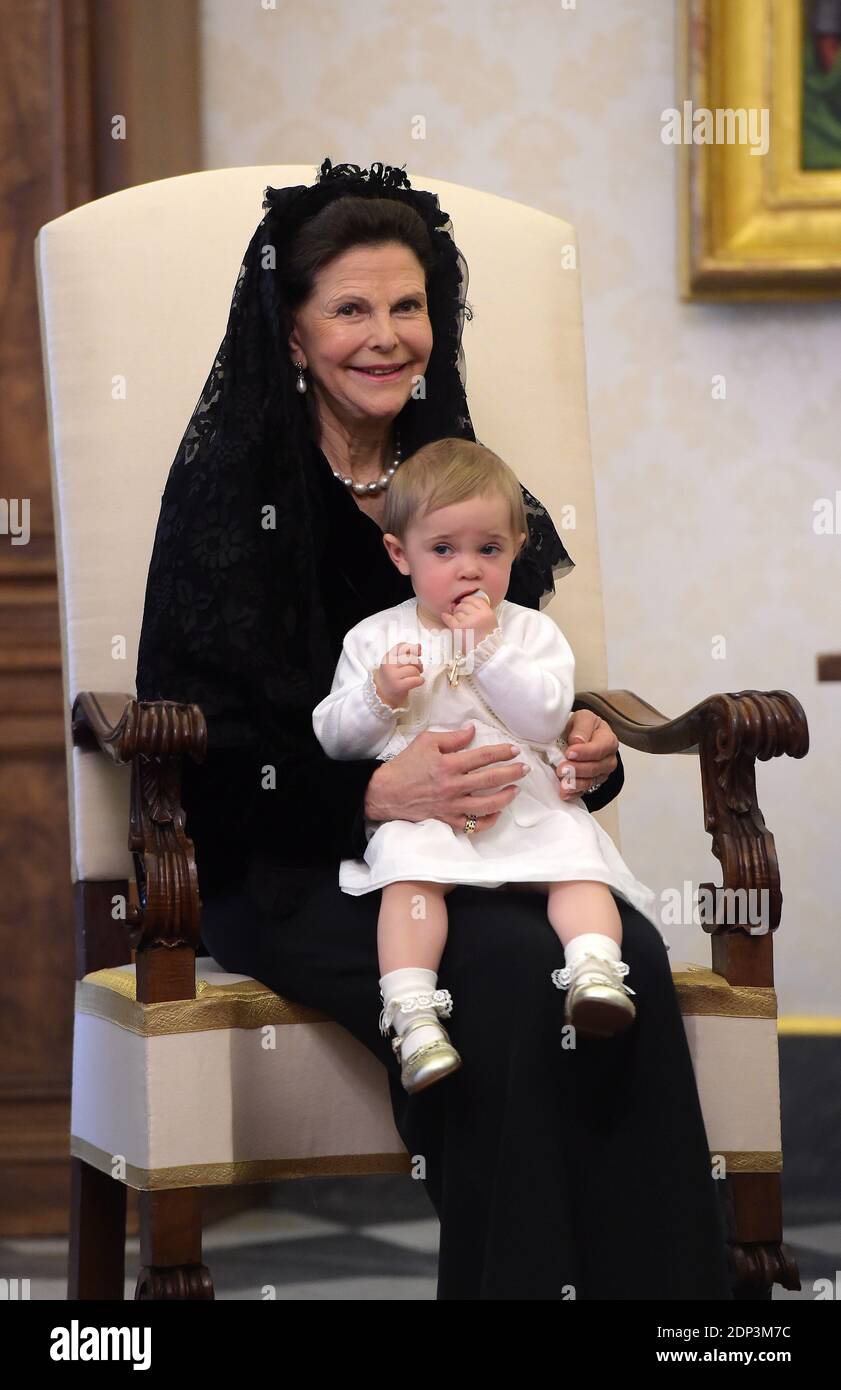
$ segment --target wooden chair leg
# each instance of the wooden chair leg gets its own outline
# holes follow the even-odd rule
[[[124,1300],[126,1213],[126,1186],[77,1157],[72,1157],[68,1279],[68,1300]]]
[[[202,1264],[202,1227],[201,1188],[186,1188],[161,1191],[140,1191],[139,1198],[140,1233],[142,1267],[139,1273],[135,1293],[135,1300],[189,1299],[214,1299],[213,1283],[208,1268]]]
[[[801,1286],[798,1268],[789,1248],[782,1241],[781,1179],[779,1173],[733,1173],[726,1177],[726,1208],[732,1280],[734,1299],[741,1301],[771,1300],[773,1284],[778,1283],[788,1290],[800,1290]]]

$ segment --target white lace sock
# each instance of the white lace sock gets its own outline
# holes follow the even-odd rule
[[[566,966],[572,968],[585,954],[590,954],[618,962],[621,958],[621,948],[619,943],[604,934],[596,933],[584,933],[574,937],[564,948]]]
[[[432,1006],[433,995],[440,1004],[445,1017],[451,1006],[449,992],[437,990],[437,973],[433,970],[420,967],[405,967],[387,973],[380,978],[379,984],[384,1006],[380,1016],[381,1032],[386,1033],[392,1024],[397,1035],[402,1037],[411,1022],[420,1019],[429,1020],[430,1026],[413,1028],[401,1050],[402,1060],[406,1060],[420,1047],[441,1037],[440,1027],[436,1026],[439,1015]],[[429,1005],[405,1010],[399,1005],[401,1000],[410,1004],[424,996],[429,996]]]
[[[558,989],[567,989],[572,986],[574,972],[577,966],[586,964],[585,958],[588,954],[612,963],[613,967],[610,972],[630,995],[636,992],[624,983],[624,977],[628,974],[629,968],[621,959],[621,946],[614,939],[600,933],[586,933],[575,937],[564,947],[566,964],[564,968],[553,970],[551,976],[552,981]]]

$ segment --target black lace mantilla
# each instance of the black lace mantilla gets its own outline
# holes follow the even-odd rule
[[[295,386],[295,371],[285,347],[289,322],[283,298],[283,257],[300,225],[332,199],[350,194],[404,199],[420,213],[430,230],[438,265],[428,285],[433,337],[425,399],[409,399],[395,422],[405,458],[429,440],[453,436],[475,439],[466,399],[462,329],[467,315],[468,268],[454,241],[451,221],[433,193],[412,189],[403,170],[377,163],[368,170],[324,160],[314,185],[265,190],[264,215],[250,241],[236,279],[226,332],[179,446],[165,486],[148,577],[137,669],[138,698],[196,701],[206,714],[211,748],[254,748],[274,763],[300,760],[315,741],[310,714],[330,688],[336,659],[320,599],[305,474],[312,444],[307,412]],[[521,584],[536,606],[544,607],[554,593],[554,580],[574,567],[543,505],[523,487],[530,536],[516,563]],[[269,245],[277,249],[276,271],[264,253]]]

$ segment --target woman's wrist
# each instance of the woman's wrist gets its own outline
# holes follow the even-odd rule
[[[364,799],[364,811],[367,818],[372,821],[381,822],[391,818],[383,797],[383,779],[388,777],[387,767],[384,762],[372,774],[368,782]]]

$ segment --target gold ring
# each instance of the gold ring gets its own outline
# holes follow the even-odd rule
[[[465,834],[469,835],[476,830],[477,822],[475,816],[470,815],[466,817],[466,821],[464,829]]]

